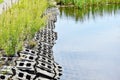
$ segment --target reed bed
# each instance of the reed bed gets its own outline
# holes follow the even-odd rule
[[[42,18],[40,17],[45,10],[48,6],[48,4],[47,0],[20,0],[18,3],[13,5],[12,8],[11,8],[4,12],[2,13],[4,14],[0,15],[0,49],[5,51],[3,52],[5,52],[7,56],[13,56],[17,51],[21,50],[23,45],[26,40],[30,40],[32,38],[36,31],[37,32],[44,24],[45,26],[45,22],[46,18],[44,17]]]
[[[120,2],[120,0],[56,0],[57,2],[62,4],[69,5],[74,5],[78,7],[79,8],[85,8],[91,6],[98,6],[112,4],[119,4]]]

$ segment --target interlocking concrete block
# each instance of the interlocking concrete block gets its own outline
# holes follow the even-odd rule
[[[47,58],[51,60],[54,60],[54,58],[52,53],[48,53],[43,51],[40,51],[38,54],[39,57],[42,56]]]
[[[25,60],[34,62],[38,57],[39,56],[35,55],[25,54],[20,52],[19,54],[18,52],[19,58],[19,60]],[[18,60],[18,59],[17,58],[17,60]]]
[[[52,72],[54,71],[47,70],[46,68],[40,66],[36,66],[36,69],[37,73],[44,75],[47,77],[51,78],[51,79],[56,75]]]
[[[37,46],[37,47],[39,50],[50,49],[51,50],[53,46],[51,46],[47,44],[46,44],[43,42],[39,42]]]
[[[57,80],[61,78],[60,77],[62,74],[62,68],[59,64],[55,63],[54,62],[55,69],[54,67],[55,74],[54,78]]]
[[[45,68],[47,70],[53,71],[54,74],[53,68],[54,70],[54,65],[52,64],[45,63],[41,61],[38,61],[37,65],[36,63],[36,66]]]
[[[9,80],[12,75],[4,74],[0,74],[0,80]]]
[[[40,61],[44,63],[46,63],[52,65],[53,65],[54,61],[55,60],[51,60],[45,57],[41,56],[39,56],[38,61]]]
[[[23,52],[22,50],[21,52],[25,54],[36,55],[37,55],[38,51],[37,53],[35,50],[24,48]]]
[[[43,51],[49,53],[53,52],[52,51],[52,48],[47,46],[41,47],[42,46],[38,46],[37,48],[39,51]]]
[[[16,68],[24,70],[28,70],[33,71],[35,70],[34,66],[36,65],[36,61],[32,62],[26,61],[16,61]]]
[[[31,74],[26,72],[21,71],[17,69],[15,69],[15,74],[12,78],[12,80],[34,80],[34,79],[36,75],[35,74]]]
[[[38,54],[43,54],[41,53],[45,54],[48,54],[53,55],[53,50],[51,49],[47,49],[45,48],[44,50],[38,49]]]

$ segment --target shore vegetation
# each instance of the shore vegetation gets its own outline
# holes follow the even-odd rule
[[[33,38],[34,34],[44,25],[45,25],[46,17],[42,17],[42,18],[40,17],[47,8],[48,6],[48,1],[46,0],[19,0],[19,2],[13,5],[12,8],[8,9],[8,10],[3,12],[0,16],[0,50],[4,50],[7,56],[13,56],[17,51],[21,50],[23,45],[26,40],[28,40],[28,41]],[[1,1],[3,0],[0,0]]]

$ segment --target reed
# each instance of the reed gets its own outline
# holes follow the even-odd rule
[[[17,51],[21,50],[23,45],[26,40],[30,40],[33,36],[40,28],[41,27],[44,25],[45,25],[45,21],[46,19],[45,17],[41,18],[40,17],[45,10],[48,6],[48,4],[47,0],[20,0],[18,3],[13,5],[12,8],[11,8],[4,12],[2,13],[4,14],[0,15],[0,49],[6,50],[5,51],[7,56],[13,56]]]
[[[119,4],[120,2],[120,0],[56,0],[57,2],[65,5],[72,5],[70,4],[74,5],[79,8],[84,8],[94,6],[98,6],[112,4]]]
[[[1,3],[5,0],[0,0],[0,4]]]

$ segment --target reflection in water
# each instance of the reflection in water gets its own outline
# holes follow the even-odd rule
[[[81,9],[80,10],[73,7],[65,8],[60,8],[60,15],[62,18],[62,14],[65,14],[66,17],[72,17],[73,18],[77,21],[80,21],[78,20],[83,21],[85,21],[83,20],[88,19],[92,17],[94,20],[96,16],[97,18],[98,15],[102,17],[103,17],[103,14],[107,13],[107,15],[110,14],[108,15],[114,14],[118,13],[117,12],[120,8],[120,6],[118,5],[109,5],[107,6],[100,6],[102,7],[95,6],[97,7],[94,6],[89,8]]]
[[[58,33],[58,39],[55,46],[54,45],[55,58],[63,67],[63,75],[61,80],[120,80],[120,8],[119,6],[112,5],[114,6],[105,7],[105,8],[102,7],[98,9],[99,8],[93,8],[90,10],[77,10],[73,8],[60,8],[61,14],[58,18],[58,20],[56,24],[56,30]]]

